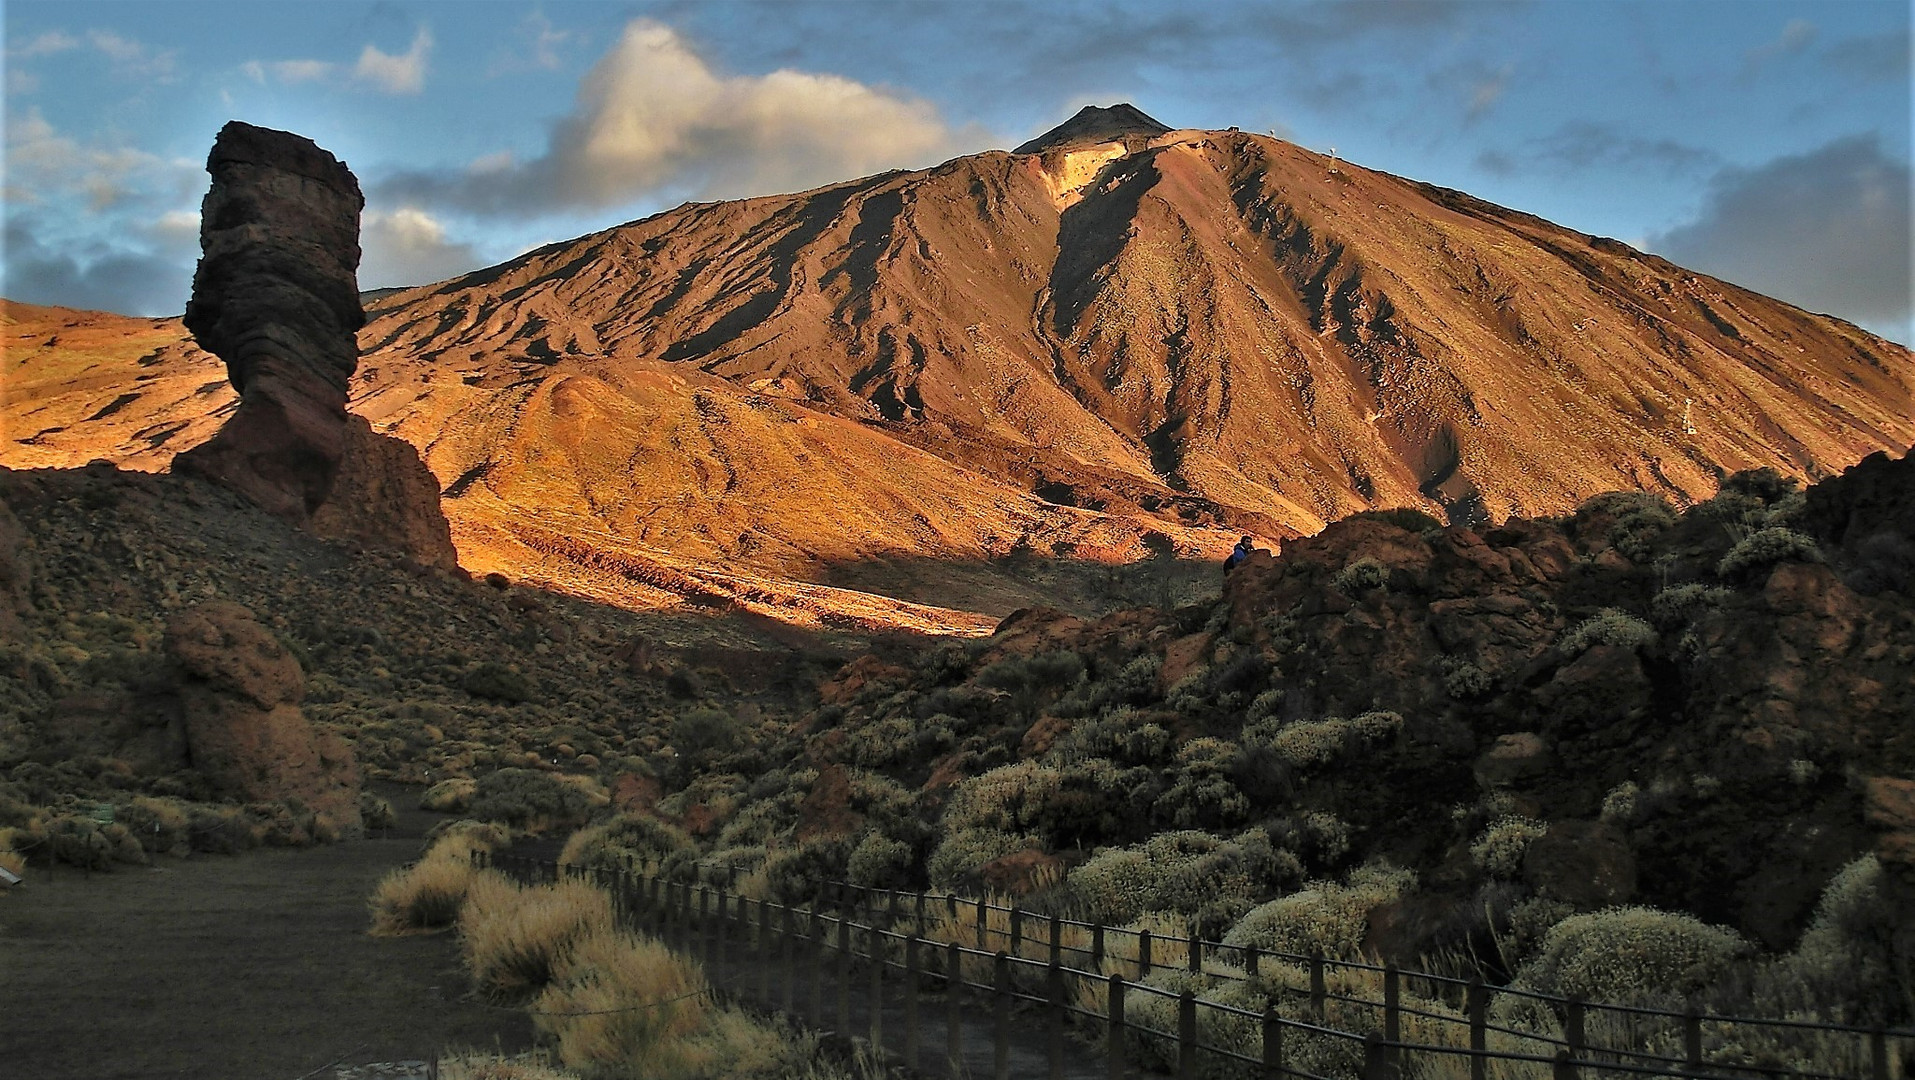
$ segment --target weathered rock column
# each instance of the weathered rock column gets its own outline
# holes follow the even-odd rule
[[[213,183],[201,206],[201,258],[184,322],[202,346],[224,359],[241,400],[234,414],[211,440],[176,457],[175,468],[207,477],[242,493],[262,508],[322,535],[398,548],[422,562],[449,568],[457,566],[435,479],[409,444],[373,433],[365,420],[347,412],[348,384],[359,360],[356,333],[365,322],[357,287],[359,217],[365,203],[357,182],[344,163],[302,136],[234,121],[222,128],[207,161]]]

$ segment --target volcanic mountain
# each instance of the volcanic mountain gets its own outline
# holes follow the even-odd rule
[[[1915,365],[1907,348],[1637,251],[1456,192],[1332,160],[1276,139],[1237,131],[1170,130],[1129,105],[1085,111],[1023,146],[780,196],[686,205],[434,285],[370,296],[352,408],[416,446],[445,486],[445,508],[467,567],[517,570],[594,592],[640,563],[705,574],[759,575],[838,583],[999,613],[1043,593],[1003,561],[1020,550],[1112,561],[1138,557],[1152,531],[1189,555],[1217,555],[1242,531],[1280,541],[1365,509],[1406,505],[1468,521],[1563,511],[1600,490],[1648,489],[1684,502],[1711,494],[1725,473],[1761,465],[1810,479],[1915,440]],[[101,367],[8,401],[8,465],[111,458],[158,467],[202,431],[192,420],[228,398],[184,372],[205,361],[182,341],[146,351],[118,377]],[[39,362],[14,343],[9,379]]]

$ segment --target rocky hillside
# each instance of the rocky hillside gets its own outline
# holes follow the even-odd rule
[[[1233,131],[1170,131],[1131,108],[1088,111],[1027,145],[796,194],[684,207],[547,248],[449,282],[369,298],[352,408],[417,447],[439,480],[464,565],[578,579],[608,597],[631,581],[606,566],[664,558],[755,575],[840,585],[998,615],[1021,603],[1065,601],[1085,583],[1037,586],[1001,560],[1019,551],[1070,556],[1090,564],[1139,558],[1152,531],[1189,556],[1219,556],[1237,531],[1287,538],[1364,509],[1407,506],[1459,521],[1565,511],[1602,490],[1653,490],[1681,504],[1709,496],[1726,473],[1760,466],[1810,480],[1915,440],[1915,373],[1907,349],[1630,249],[1452,192],[1328,159],[1272,138]],[[17,333],[7,364],[33,394],[8,406],[4,464],[72,466],[95,457],[157,465],[204,434],[193,418],[222,404],[190,346],[150,342],[113,372],[99,365],[65,383],[40,372],[79,366],[63,344],[86,336],[36,324]]]

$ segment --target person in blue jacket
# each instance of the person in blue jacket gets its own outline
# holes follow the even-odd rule
[[[1252,538],[1244,535],[1224,562],[1224,569],[1226,574],[1247,559],[1250,553],[1254,550]]]

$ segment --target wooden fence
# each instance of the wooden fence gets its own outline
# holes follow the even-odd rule
[[[1323,1080],[1579,1080],[1659,1076],[1709,1080],[1801,1077],[1805,1080],[1903,1080],[1915,1030],[1710,1015],[1598,1003],[1319,955],[1304,956],[1059,918],[965,897],[868,889],[834,882],[811,904],[784,904],[733,892],[729,880],[673,880],[635,872],[481,853],[479,860],[528,881],[579,876],[611,892],[623,916],[717,972],[753,960],[752,977],[725,988],[825,1028],[849,1035],[854,992],[868,1021],[870,1046],[950,1076],[966,1075],[965,1051],[990,1041],[992,1076],[1009,1080],[1014,1043],[1031,1043],[1031,1024],[1041,1024],[1045,1075],[1125,1078],[1138,1069],[1179,1077]],[[1507,1006],[1553,1021],[1521,1028],[1494,1021],[1490,1002],[1499,996]],[[930,992],[944,1001],[942,1031],[924,1013]],[[1087,1073],[1086,1039],[1101,1051],[1102,1069]],[[1231,1004],[1231,996],[1272,1002],[1258,1009]],[[885,1031],[886,1002],[903,1031]]]

